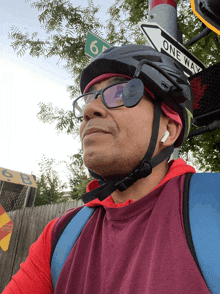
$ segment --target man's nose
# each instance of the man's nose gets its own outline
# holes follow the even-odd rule
[[[93,100],[85,107],[83,115],[83,119],[88,121],[90,119],[94,118],[96,116],[100,116],[105,117],[106,115],[106,110],[107,110],[105,106],[102,101],[101,96],[100,94],[97,94]]]

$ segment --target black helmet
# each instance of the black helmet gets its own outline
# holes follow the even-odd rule
[[[176,112],[178,113],[182,121],[183,127],[181,133],[174,146],[179,147],[187,137],[190,130],[193,117],[193,95],[190,83],[177,63],[174,59],[163,54],[148,46],[131,44],[120,47],[111,47],[98,55],[88,66],[84,68],[81,75],[80,84],[81,91],[83,94],[85,88],[91,80],[105,73],[111,73],[122,74],[132,77],[138,77],[148,89],[161,98],[163,102]],[[140,62],[145,60],[141,67]]]
[[[147,152],[139,165],[134,169],[132,173],[119,177],[115,177],[108,181],[104,181],[103,177],[98,175],[89,169],[90,174],[100,182],[100,187],[85,194],[81,197],[85,203],[97,198],[101,201],[106,198],[117,189],[121,191],[124,191],[139,179],[146,177],[152,172],[152,169],[166,159],[170,157],[175,147],[179,147],[187,137],[191,127],[193,116],[193,95],[191,86],[183,72],[174,59],[163,54],[148,46],[131,44],[120,47],[113,47],[109,48],[94,58],[88,66],[84,68],[81,75],[80,84],[82,94],[87,85],[95,78],[103,74],[112,73],[126,75],[134,79],[129,81],[123,91],[128,87],[128,96],[129,94],[129,83],[133,82],[133,86],[139,87],[140,83],[147,87],[155,96],[154,119],[153,129],[150,143]],[[179,114],[182,121],[183,127],[180,135],[175,144],[168,147],[153,158],[152,158],[157,142],[159,128],[162,102],[166,104],[172,109]],[[135,101],[139,102],[143,95]],[[134,107],[137,103],[132,105],[126,107]]]

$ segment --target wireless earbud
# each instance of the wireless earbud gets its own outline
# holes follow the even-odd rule
[[[162,139],[161,140],[162,143],[164,143],[167,139],[169,137],[169,133],[170,132],[166,131]]]
[[[135,106],[139,103],[142,98],[144,94],[144,87],[143,82],[139,79],[135,78],[133,79],[127,83],[123,90],[122,97],[123,104],[127,107],[130,108]]]

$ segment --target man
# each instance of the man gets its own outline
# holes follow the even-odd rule
[[[145,155],[146,149],[150,142],[153,125],[154,105],[145,95],[136,107],[130,108],[107,109],[103,103],[100,96],[94,101],[88,104],[84,111],[84,120],[81,126],[80,133],[82,140],[82,144],[84,160],[85,165],[89,168],[101,175],[106,179],[117,174],[122,175],[131,172],[140,162]],[[141,179],[132,185],[129,189],[122,192],[117,190],[111,194],[115,203],[122,203],[129,199],[136,201],[150,192],[153,188],[157,186],[168,172],[168,163],[164,161],[153,169],[152,173],[146,178]],[[175,142],[179,135],[181,130],[181,126],[176,124],[175,121],[165,116],[161,116],[158,144],[157,145],[153,157],[161,151],[167,146],[171,145]],[[103,89],[112,84],[114,85],[120,79],[112,77],[95,84],[92,90],[95,91]],[[169,136],[163,144],[161,140],[167,130],[169,132]],[[130,122],[132,117],[132,125]]]
[[[87,186],[87,193],[82,197],[87,207],[97,207],[94,213],[87,223],[72,249],[62,269],[54,293],[50,273],[51,249],[53,252],[60,231],[79,208],[70,210],[47,225],[39,239],[31,246],[28,258],[6,288],[3,293],[28,293],[121,294],[151,294],[192,293],[207,294],[209,290],[189,250],[184,231],[182,210],[184,181],[187,172],[196,172],[193,167],[189,166],[181,159],[168,161],[174,147],[179,147],[187,136],[191,127],[193,97],[189,83],[181,70],[172,59],[146,46],[128,45],[120,47],[113,47],[103,52],[83,70],[80,84],[83,95],[74,100],[74,114],[76,118],[83,118],[80,133],[85,164],[95,179]]]

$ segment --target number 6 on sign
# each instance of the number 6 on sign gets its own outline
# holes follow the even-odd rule
[[[88,32],[87,36],[87,40],[85,48],[85,54],[90,57],[95,57],[100,53],[109,48],[112,47],[111,45],[106,42],[96,35],[90,32]]]
[[[90,51],[95,55],[97,55],[99,53],[98,50],[97,46],[95,44],[99,41],[95,40],[91,43],[90,47]],[[96,51],[93,50],[94,48],[95,50]]]

